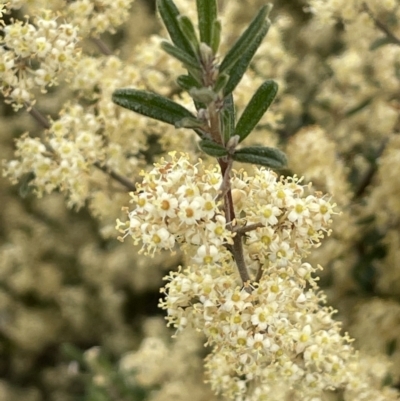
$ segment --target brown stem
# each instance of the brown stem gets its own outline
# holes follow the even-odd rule
[[[263,272],[262,266],[261,263],[258,270],[254,281],[258,283],[261,280]]]
[[[227,223],[227,227],[234,233],[235,214],[232,196],[230,180],[231,176],[232,160],[223,158],[219,158],[218,162],[220,166],[223,179],[220,190],[221,190],[220,196],[224,198],[225,215]],[[251,291],[250,286],[250,278],[244,257],[242,236],[243,238],[243,234],[239,232],[235,232],[233,238],[233,245],[229,247],[235,262],[242,282],[247,291]],[[210,134],[214,142],[221,144],[223,143],[221,128],[221,107],[223,103],[223,99],[219,98],[209,104],[207,108],[208,114],[208,119],[210,130]],[[203,49],[203,57],[200,57],[202,70],[202,79],[204,87],[213,88],[215,83],[216,76],[216,72],[214,64],[214,57],[209,54],[208,49]]]
[[[233,247],[233,252],[236,264],[237,265],[240,276],[243,283],[244,284],[250,283],[250,278],[244,258],[242,236],[238,234],[236,234],[233,239],[234,242]]]
[[[242,235],[250,231],[256,230],[258,228],[264,227],[264,224],[260,223],[256,223],[254,224],[248,225],[241,227],[234,228],[233,231]]]
[[[102,166],[99,162],[95,162],[93,165],[97,168],[102,171],[108,175],[116,181],[120,183],[130,191],[134,191],[137,189],[136,188],[135,184],[125,177],[112,170],[105,166]]]
[[[113,54],[112,50],[104,43],[101,39],[92,37],[91,39],[93,43],[95,43],[101,52],[102,53],[105,55],[109,56]]]
[[[50,123],[46,117],[33,106],[31,106],[27,105],[27,110],[30,115],[45,129],[49,129],[51,127]]]
[[[217,110],[216,109],[216,105],[214,101],[209,107],[208,110],[209,114],[210,130],[210,134],[212,138],[216,143],[221,144],[222,142],[221,138],[220,121],[220,116]]]
[[[244,257],[242,237],[244,236],[240,232],[236,232],[233,240],[232,253],[238,269],[239,274],[244,285],[250,282],[250,278]],[[234,208],[231,189],[228,188],[225,194],[224,199],[226,218],[229,228],[234,231],[233,225],[236,217],[235,216]],[[229,168],[229,163],[219,159],[219,163],[221,168],[221,172],[224,178]]]

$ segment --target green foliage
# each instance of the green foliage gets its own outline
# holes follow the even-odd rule
[[[263,28],[268,24],[266,20],[267,17],[271,8],[270,6],[264,5],[260,10],[248,27],[242,34],[228,52],[221,63],[219,69],[220,73],[225,72],[229,72],[243,55],[248,48],[256,41],[258,36],[263,32]]]
[[[127,88],[128,89],[118,89],[113,94],[113,101],[117,104],[123,107],[148,117],[173,125],[175,125],[180,122],[183,118],[190,117],[195,118],[187,109],[165,97],[151,92]]]
[[[246,147],[236,151],[233,156],[233,160],[246,163],[258,164],[267,167],[274,169],[279,169],[284,167],[287,162],[285,154],[279,150],[275,148],[265,147]]]
[[[268,80],[261,85],[255,93],[241,116],[235,128],[235,135],[239,136],[241,142],[250,134],[271,104],[277,94],[278,86],[276,82]]]
[[[161,43],[161,45],[162,49],[170,55],[183,63],[183,65],[187,68],[191,68],[198,69],[198,63],[194,57],[177,47],[173,45],[168,42],[165,41]]]
[[[224,106],[222,114],[223,135],[224,143],[227,143],[232,136],[235,128],[235,107],[233,97],[231,93],[230,95],[226,96],[224,100]]]
[[[262,42],[268,31],[270,25],[269,21],[265,21],[262,25],[261,29],[251,42],[246,47],[244,51],[233,67],[229,71],[230,79],[227,84],[224,91],[225,96],[231,93],[236,87],[239,83],[250,64],[251,61]]]
[[[228,153],[227,149],[220,145],[212,141],[208,140],[203,140],[199,142],[199,144],[200,148],[207,154],[214,157],[222,157],[227,155]]]
[[[197,51],[199,47],[199,41],[196,34],[194,26],[191,20],[186,16],[181,15],[178,19],[178,23],[181,30],[186,37],[189,41],[194,51],[197,52]]]
[[[201,42],[205,43],[211,47],[215,51],[213,47],[213,42],[217,39],[215,30],[216,30],[215,22],[217,18],[217,7],[216,0],[196,0],[197,11],[199,24],[200,38]]]
[[[194,55],[194,53],[190,42],[181,29],[178,18],[180,17],[180,13],[175,4],[172,0],[158,0],[156,4],[159,13],[169,34],[171,39],[175,46],[179,48],[187,53]]]
[[[233,160],[249,163],[255,163],[274,168],[280,168],[286,164],[286,158],[283,153],[275,149],[254,147],[242,149],[236,152],[223,146],[240,143],[252,132],[275,98],[278,88],[277,84],[270,80],[263,83],[255,93],[236,124],[235,123],[235,108],[232,93],[242,78],[268,30],[270,22],[267,18],[271,10],[271,5],[264,5],[232,46],[223,59],[220,65],[216,65],[216,53],[219,46],[221,25],[217,18],[217,2],[213,0],[196,0],[199,24],[199,36],[195,31],[194,25],[188,17],[181,15],[173,0],[158,0],[156,5],[173,43],[163,42],[161,46],[164,51],[181,62],[188,71],[188,75],[180,75],[176,81],[182,89],[188,92],[201,116],[197,118],[182,106],[166,98],[153,93],[131,89],[120,89],[114,92],[113,101],[117,104],[141,114],[179,127],[192,128],[203,139],[200,143],[200,148],[207,154],[216,158],[223,157]],[[236,143],[229,140],[236,135],[239,139]]]

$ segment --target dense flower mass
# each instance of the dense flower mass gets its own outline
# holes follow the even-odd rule
[[[229,142],[225,116],[228,107],[217,90],[210,104],[193,104],[193,91],[183,91],[187,71],[203,84],[207,94],[224,80],[215,81],[227,53],[266,1],[217,0],[222,31],[219,47],[209,42],[215,53],[208,64],[197,51],[208,35],[190,31],[189,16],[195,29],[201,25],[196,4],[213,4],[213,0],[156,0],[159,12],[161,3],[170,4],[168,20],[178,7],[182,17],[174,22],[190,37],[189,69],[185,69],[185,57],[172,57],[163,50],[168,29],[161,32],[162,14],[157,21],[149,2],[129,0],[3,0],[0,5],[0,90],[6,103],[30,113],[11,114],[8,106],[1,108],[0,160],[5,158],[3,175],[21,186],[20,193],[28,197],[27,207],[1,181],[0,308],[0,356],[9,375],[0,382],[0,398],[9,401],[70,400],[92,396],[115,401],[137,396],[150,401],[208,401],[230,399],[237,401],[381,401],[398,399],[400,376],[400,278],[399,125],[400,3],[395,0],[304,0],[275,3],[268,34],[233,92],[235,114],[230,122],[239,122],[257,90],[271,78],[280,86],[274,101],[241,146],[276,147],[287,153],[287,178],[265,168],[230,169],[235,150],[211,164],[198,158],[200,149],[194,132],[116,106],[112,99],[116,88],[134,88],[160,94],[200,117],[202,129],[220,145]],[[66,341],[77,344],[98,344],[121,363],[105,365],[102,352],[97,345],[67,365],[64,358],[47,358]],[[163,319],[144,324],[146,302],[136,302],[137,294],[158,298],[159,282],[167,274],[159,305],[167,315],[168,329]],[[86,209],[98,220],[95,225],[86,214],[68,215],[57,192],[65,194],[67,206]],[[136,247],[115,244],[116,217],[121,240],[131,237]],[[350,334],[344,333],[330,304],[334,305]],[[32,198],[29,188],[38,196],[54,194],[39,201]],[[20,382],[33,384],[21,389]],[[332,218],[341,209],[341,218]],[[142,183],[137,183],[142,168]]]
[[[332,319],[333,310],[323,306],[324,297],[319,291],[313,275],[316,269],[302,260],[328,231],[336,206],[320,194],[309,194],[309,188],[300,184],[297,177],[280,178],[270,170],[255,167],[254,177],[241,170],[233,172],[232,191],[237,218],[231,225],[226,222],[223,204],[219,200],[221,182],[219,170],[212,168],[206,168],[201,160],[193,165],[188,155],[173,152],[144,175],[143,181],[131,195],[134,208],[127,212],[129,219],[125,222],[118,221],[118,228],[124,237],[131,236],[136,243],[142,243],[142,250],[151,254],[160,249],[172,249],[176,243],[181,243],[189,258],[189,266],[170,273],[160,306],[168,312],[168,322],[179,332],[189,326],[203,332],[207,339],[206,344],[215,347],[207,359],[208,378],[214,390],[231,398],[248,395],[252,388],[257,388],[257,394],[266,396],[271,384],[278,379],[311,399],[325,389],[354,385],[354,391],[362,391],[352,381],[349,364],[355,357],[349,338],[340,334],[340,325]],[[238,230],[248,227],[248,231],[244,246],[245,259],[251,271],[251,281],[242,284],[230,250]]]
[[[124,233],[124,237],[131,235],[136,243],[143,242],[143,249],[152,254],[157,249],[172,249],[175,243],[186,243],[198,246],[197,256],[203,255],[203,260],[208,259],[213,260],[212,249],[231,242],[232,233],[226,227],[226,220],[219,208],[218,191],[221,181],[218,171],[214,168],[204,169],[201,161],[193,166],[190,162],[188,156],[171,153],[172,161],[162,160],[160,164],[156,164],[154,169],[148,173],[144,173],[144,178],[142,184],[138,184],[136,192],[131,194],[135,209],[129,213],[129,222],[118,222],[118,228]],[[200,244],[208,244],[208,252],[204,252],[204,248]]]
[[[0,40],[0,89],[5,97],[7,102],[12,104],[15,109],[34,103],[35,99],[35,91],[39,88],[42,92],[46,92],[47,88],[56,84],[61,73],[72,70],[76,64],[79,51],[76,47],[78,40],[78,30],[74,25],[58,21],[55,14],[49,10],[42,10],[41,14],[34,19],[33,23],[16,20],[12,24],[5,26],[3,30],[4,34]]]
[[[297,260],[306,255],[311,247],[317,245],[328,229],[335,205],[319,194],[303,196],[307,187],[300,185],[300,180],[296,177],[281,179],[272,171],[262,168],[256,169],[253,178],[244,171],[235,172],[232,182],[232,190],[237,216],[232,229],[228,229],[220,198],[221,177],[218,169],[214,167],[205,168],[202,161],[192,164],[188,155],[171,153],[171,161],[164,159],[148,173],[142,173],[144,177],[143,182],[137,185],[137,191],[131,195],[135,208],[129,214],[129,221],[118,223],[118,227],[125,236],[131,235],[136,243],[143,242],[143,249],[151,253],[158,249],[172,249],[175,243],[188,243],[198,248],[197,255],[204,252],[204,244],[209,244],[208,254],[203,261],[211,257],[213,246],[227,250],[226,245],[231,244],[235,229],[249,225],[259,225],[256,229],[249,231],[247,242],[249,259],[256,260],[261,254],[267,256],[261,263],[275,263],[279,266],[286,266],[290,260]]]

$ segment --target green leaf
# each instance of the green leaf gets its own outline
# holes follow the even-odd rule
[[[222,157],[227,155],[228,153],[227,149],[225,148],[221,145],[214,142],[210,140],[204,139],[199,142],[199,145],[202,151],[207,154],[214,157]]]
[[[196,79],[190,75],[181,75],[177,77],[177,82],[180,87],[186,91],[189,92],[190,89],[195,88],[200,88],[201,86],[201,84],[200,83],[196,81]]]
[[[190,43],[182,31],[179,25],[178,18],[180,15],[180,13],[174,2],[171,0],[156,0],[157,8],[160,15],[168,32],[173,43],[179,48],[189,54],[193,56],[195,55]]]
[[[227,84],[229,79],[229,75],[222,73],[224,74],[219,74],[217,78],[215,83],[214,88],[215,93],[218,93],[223,90],[226,85]]]
[[[246,147],[236,151],[232,157],[235,161],[247,163],[256,164],[275,169],[279,169],[283,167],[287,164],[287,159],[285,154],[279,150],[275,148],[265,147]]]
[[[240,136],[240,142],[244,140],[256,126],[276,96],[278,89],[277,83],[271,80],[267,80],[261,85],[254,94],[240,117],[235,129],[235,135]]]
[[[222,121],[223,125],[222,129],[223,133],[224,143],[228,143],[229,139],[231,138],[234,131],[235,123],[235,108],[232,94],[229,94],[224,100],[224,106],[222,112]]]
[[[232,92],[238,84],[242,78],[248,67],[253,57],[263,40],[267,33],[270,26],[270,21],[264,21],[263,26],[258,35],[254,39],[241,56],[233,67],[229,71],[230,79],[227,84],[224,90],[224,94],[225,96]]]
[[[202,87],[202,85],[198,82],[196,80],[193,76],[189,75],[181,75],[177,77],[177,82],[180,87],[188,92],[190,92],[193,88],[197,88],[197,89]],[[197,111],[198,110],[206,107],[203,103],[197,102],[194,99],[194,103]]]
[[[186,37],[189,41],[193,50],[197,52],[199,45],[199,41],[197,37],[195,29],[192,22],[187,16],[184,15],[180,15],[178,19],[178,23],[181,30]]]
[[[214,22],[217,17],[217,4],[216,0],[196,0],[197,9],[198,17],[198,22],[200,34],[200,41],[207,44],[211,47],[213,35],[213,28]]]
[[[169,99],[155,93],[129,88],[115,90],[112,96],[113,102],[123,107],[143,115],[169,124],[174,125],[183,119],[187,117],[195,118],[190,111]]]
[[[213,24],[212,34],[211,43],[210,45],[212,49],[214,54],[217,54],[219,48],[221,37],[221,31],[222,29],[220,20],[215,20]]]
[[[187,68],[191,68],[195,69],[200,70],[200,67],[198,61],[193,57],[192,56],[181,49],[175,46],[168,42],[164,41],[161,44],[161,48],[170,55],[183,63]]]
[[[262,32],[266,22],[266,19],[271,9],[271,5],[266,5],[261,8],[257,14],[246,29],[234,44],[228,52],[221,63],[219,67],[220,72],[229,72],[232,67],[236,64],[238,60],[242,58],[245,52],[257,39],[261,32]]]

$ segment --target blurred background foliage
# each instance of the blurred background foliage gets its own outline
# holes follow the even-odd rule
[[[332,194],[342,212],[335,220],[332,236],[310,256],[310,262],[324,266],[319,281],[345,328],[356,340],[355,345],[380,366],[392,363],[384,379],[396,387],[400,386],[400,172],[399,113],[400,46],[386,43],[384,32],[376,27],[370,15],[336,15],[334,22],[325,25],[308,11],[309,4],[304,0],[275,0],[272,15],[273,27],[236,96],[239,104],[245,104],[260,79],[271,78],[280,82],[280,93],[271,111],[259,128],[258,144],[278,145],[288,153],[289,167],[284,173],[305,176],[305,182],[312,181],[315,189]],[[28,177],[17,186],[12,186],[7,178],[0,179],[0,401],[109,401],[128,401],[215,398],[202,383],[201,359],[206,353],[199,335],[189,332],[172,341],[157,306],[165,273],[183,262],[180,254],[159,256],[151,260],[137,253],[129,240],[122,244],[112,235],[102,235],[103,224],[88,204],[77,211],[68,209],[63,194],[55,192],[38,200],[27,185]],[[153,1],[138,0],[133,4],[129,20],[113,34],[103,34],[100,39],[123,59],[160,30]],[[9,105],[0,102],[0,159],[13,159],[15,139],[28,130],[34,133],[42,130],[25,110],[15,113]],[[237,1],[226,21],[226,42],[232,41],[262,2],[253,0],[247,3]],[[70,93],[61,85],[49,91],[38,104],[43,114],[55,117]],[[371,1],[373,15],[400,38],[399,2],[393,13]],[[171,145],[156,132],[149,136],[144,161],[150,162]],[[97,52],[92,42],[86,40],[81,46],[90,54]],[[194,8],[192,2],[183,0],[179,3]]]

